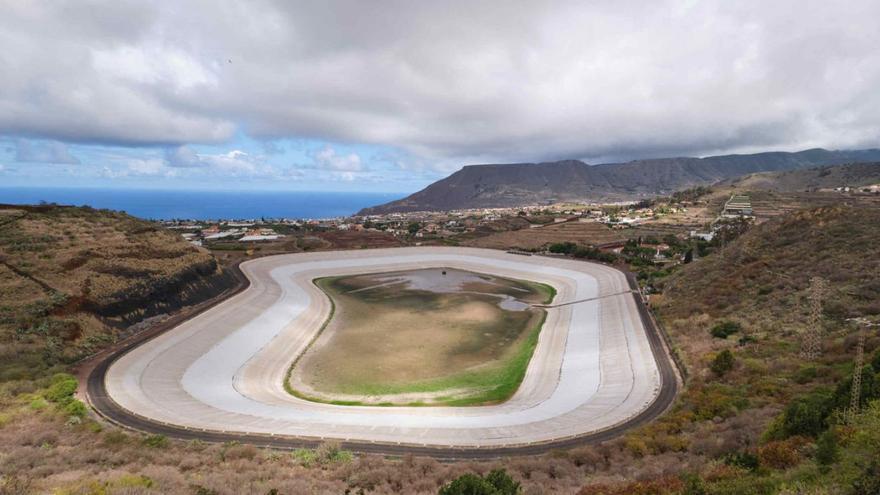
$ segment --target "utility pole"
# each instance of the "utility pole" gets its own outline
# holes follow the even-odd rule
[[[827,290],[827,282],[822,277],[813,277],[810,281],[810,294],[809,298],[810,306],[810,315],[807,329],[804,335],[800,353],[803,358],[810,359],[816,359],[821,355],[822,347],[822,327],[821,322],[824,296]]]

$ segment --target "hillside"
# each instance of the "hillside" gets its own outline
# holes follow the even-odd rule
[[[5,365],[14,363],[10,356],[17,356],[19,361],[31,354],[43,366],[72,361],[116,340],[128,326],[149,317],[163,314],[207,298],[222,291],[231,281],[211,254],[190,245],[177,234],[122,213],[84,208],[46,205],[30,207],[16,206],[0,206],[0,361],[0,373],[11,372]]]
[[[880,161],[880,150],[836,151],[814,149],[795,153],[773,152],[745,155],[729,155],[700,158],[672,158],[637,160],[629,162],[592,165],[576,160],[541,163],[470,165],[408,197],[382,205],[363,209],[358,214],[365,215],[412,211],[433,211],[493,207],[509,207],[553,201],[586,201],[623,200],[668,193],[694,186],[710,184],[725,179],[762,171],[782,171],[811,167],[846,163]]]
[[[880,184],[880,162],[858,163],[793,170],[778,172],[761,172],[718,182],[715,186],[719,188],[733,188],[738,190],[755,191],[797,192],[812,191],[823,189],[832,189],[845,186],[856,187]]]
[[[832,476],[818,478],[814,444],[826,430],[845,435],[834,418],[849,404],[852,365],[855,354],[856,328],[846,320],[858,316],[876,320],[880,315],[880,235],[875,227],[880,224],[880,208],[867,206],[834,206],[790,213],[756,226],[723,249],[680,268],[664,280],[662,294],[651,298],[689,372],[688,386],[676,410],[644,432],[634,432],[632,442],[640,437],[650,451],[656,439],[674,435],[677,442],[685,442],[687,453],[729,460],[731,456],[786,451],[789,458],[773,471],[740,472],[726,486],[766,486],[755,493],[775,493],[783,480],[799,479],[801,483],[847,486],[852,482],[839,479],[846,476],[873,476],[850,466]],[[823,352],[818,359],[805,359],[798,354],[810,319],[810,278],[819,276],[829,281],[821,313]],[[880,376],[873,367],[866,367],[863,376],[862,406],[880,396]],[[880,335],[869,330],[865,348],[866,362],[880,361]],[[725,368],[717,367],[719,354],[730,352]],[[878,437],[880,429],[863,433]],[[741,493],[730,489],[718,493]]]
[[[59,295],[55,288],[74,294],[91,278],[91,294],[143,294],[123,269],[147,271],[141,276],[158,289],[163,279],[183,281],[193,265],[211,266],[211,257],[178,240],[177,236],[121,214],[77,208],[34,208],[0,209],[0,247],[6,267],[2,272],[2,350],[0,370],[0,493],[199,493],[208,494],[265,493],[437,493],[439,487],[460,475],[506,469],[527,494],[732,493],[875,493],[849,489],[871,481],[880,438],[880,402],[844,427],[835,426],[831,411],[848,400],[856,335],[844,318],[880,314],[880,241],[876,227],[880,222],[880,207],[856,204],[796,212],[761,223],[725,247],[658,278],[664,290],[650,299],[687,367],[688,383],[676,405],[661,418],[618,439],[550,454],[492,461],[447,463],[411,456],[397,459],[368,455],[353,456],[333,445],[288,453],[234,443],[218,444],[181,441],[119,429],[89,416],[84,406],[71,398],[76,382],[55,373],[68,369],[57,361],[58,342],[76,351],[60,356],[67,362],[94,345],[106,345],[118,332],[112,323],[128,315],[102,316],[87,309],[92,296],[70,298]],[[811,362],[798,357],[800,337],[808,318],[805,303],[810,276],[825,276],[831,285],[823,315],[826,336],[823,356]],[[880,337],[873,333],[867,340],[863,398],[879,395]],[[788,410],[813,414],[812,403],[819,404],[820,419],[802,425],[785,418]],[[65,342],[58,332],[72,322],[82,326],[84,335]],[[711,336],[711,328],[729,322],[739,325],[726,339]],[[724,350],[732,352],[729,367],[716,372],[715,360]],[[821,458],[830,437],[835,455]],[[83,264],[77,252],[93,247]],[[83,301],[75,312],[68,299]],[[562,229],[577,225],[573,223],[547,226]],[[202,275],[205,288],[214,275]],[[107,280],[106,266],[117,267]]]

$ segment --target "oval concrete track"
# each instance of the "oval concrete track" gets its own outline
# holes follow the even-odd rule
[[[392,453],[410,452],[446,457],[474,457],[534,452],[612,436],[626,428],[659,415],[675,397],[676,377],[655,331],[624,273],[606,266],[563,259],[517,255],[488,250],[430,247],[282,255],[248,261],[240,267],[251,283],[247,289],[153,339],[108,357],[93,370],[88,383],[89,401],[109,419],[137,429],[206,440],[234,439],[275,446],[297,446],[325,439],[337,439],[353,450]],[[329,314],[329,299],[310,282],[321,276],[431,267],[450,267],[548,283],[559,291],[522,384],[511,400],[495,406],[453,408],[359,407],[319,404],[292,397],[282,388],[286,370],[314,337]]]

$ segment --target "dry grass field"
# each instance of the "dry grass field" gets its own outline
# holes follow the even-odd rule
[[[516,390],[532,352],[544,315],[544,310],[530,307],[527,303],[544,303],[552,297],[551,288],[535,283],[513,280],[450,269],[433,269],[321,279],[316,282],[334,301],[334,313],[322,334],[291,372],[293,389],[306,397],[339,403],[443,405],[492,403],[505,399]]]

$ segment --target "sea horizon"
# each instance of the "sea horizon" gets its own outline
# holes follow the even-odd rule
[[[351,216],[362,208],[376,205],[404,197],[407,193],[379,192],[222,190],[77,187],[12,187],[0,187],[0,204],[27,205],[47,203],[123,211],[133,216],[150,220],[190,219],[195,220],[219,220],[276,218],[321,219]]]

